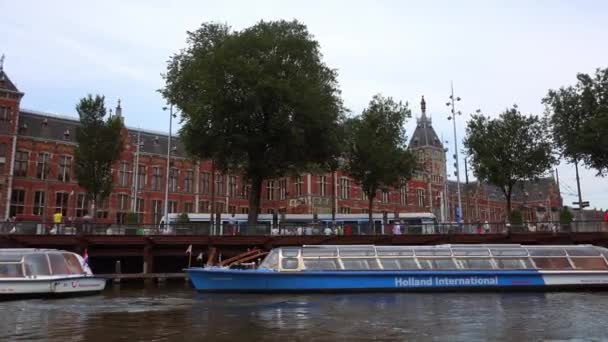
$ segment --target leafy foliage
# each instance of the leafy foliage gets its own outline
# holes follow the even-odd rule
[[[364,192],[368,197],[369,205],[370,223],[372,212],[372,204],[378,190],[402,185],[411,178],[417,165],[416,157],[412,152],[406,149],[406,135],[403,127],[407,118],[412,116],[407,104],[397,103],[391,98],[386,98],[376,94],[361,115],[347,121],[346,127],[347,137],[346,163],[345,167],[347,171],[356,181],[360,183]]]
[[[105,97],[88,95],[80,100],[76,107],[81,124],[76,133],[77,146],[74,153],[75,157],[74,171],[79,185],[86,190],[88,198],[96,202],[102,201],[110,195],[112,188],[112,165],[118,160],[123,147],[121,132],[123,125],[122,118],[115,116],[106,118]]]
[[[594,76],[582,73],[577,75],[577,84],[573,86],[563,87],[558,90],[549,90],[548,94],[543,100],[551,116],[551,122],[554,139],[558,146],[560,154],[571,162],[583,161],[589,167],[596,169],[600,175],[608,174],[608,68],[606,69],[597,69]]]
[[[304,25],[296,21],[261,22],[241,31],[232,31],[225,25],[205,23],[198,30],[188,33],[188,46],[170,59],[165,77],[166,85],[162,92],[166,99],[181,108],[183,125],[180,134],[188,153],[200,159],[212,159],[219,169],[244,173],[251,184],[249,220],[254,223],[258,213],[262,180],[283,176],[290,172],[308,167],[312,164],[325,165],[338,154],[340,120],[343,110],[336,79],[336,72],[322,62],[318,42],[313,39]]]
[[[564,207],[560,212],[560,223],[565,224],[570,224],[572,221],[574,217],[574,216],[570,210],[568,208]]]
[[[544,174],[555,162],[549,137],[547,122],[534,115],[525,116],[520,113],[517,106],[513,106],[494,119],[478,114],[473,115],[467,126],[467,134],[464,144],[471,159],[471,163],[474,173],[479,180],[488,182],[497,186],[503,191],[507,201],[507,213],[511,214],[511,194],[516,183],[522,181],[536,178]]]

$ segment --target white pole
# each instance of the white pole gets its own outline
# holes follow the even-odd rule
[[[136,212],[137,208],[137,194],[139,189],[138,188],[138,179],[139,161],[140,147],[141,143],[140,141],[141,133],[142,132],[138,131],[137,138],[137,143],[135,160],[134,169],[133,176],[134,174],[133,181],[133,192],[132,199],[133,197],[132,204],[132,212]]]
[[[461,221],[463,219],[462,215],[461,196],[460,184],[459,171],[458,145],[457,137],[456,124],[456,116],[454,96],[453,87],[453,83],[451,83],[451,97],[450,95],[452,109],[451,110],[453,123],[454,143],[455,147],[454,150],[454,154],[456,161],[456,166],[457,188],[458,203],[457,212],[459,216],[457,221]]]

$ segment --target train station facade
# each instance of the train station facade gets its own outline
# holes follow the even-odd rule
[[[49,221],[53,213],[60,211],[64,217],[74,220],[82,219],[88,212],[85,193],[74,177],[74,151],[79,120],[77,116],[63,116],[20,108],[20,103],[25,94],[18,89],[4,71],[0,68],[0,216],[5,218],[14,217],[19,220]],[[187,155],[177,136],[171,139],[170,170],[166,172],[169,137],[166,133],[126,128],[123,131],[124,149],[113,169],[114,184],[112,193],[106,201],[98,204],[96,221],[124,223],[128,212],[137,212],[141,223],[152,224],[158,223],[164,212],[165,190],[168,182],[168,209],[170,213],[193,212],[211,212],[248,213],[248,183],[241,175],[214,172],[210,161],[195,163]],[[409,148],[418,154],[422,169],[403,187],[379,190],[373,208],[374,212],[433,212],[440,221],[454,221],[454,214],[457,203],[456,183],[447,180],[446,151],[433,128],[431,119],[427,115],[423,98],[416,128],[409,143]],[[315,174],[309,173],[265,181],[262,188],[261,213],[331,213],[333,207],[337,213],[363,213],[368,211],[368,202],[359,185],[342,170],[332,173]],[[552,177],[525,184],[517,189],[512,200],[514,209],[521,209],[530,220],[555,219],[562,204],[557,183]],[[464,183],[460,185],[464,220],[497,222],[505,219],[505,198],[496,187],[481,183]],[[123,116],[123,110],[119,102],[113,111],[113,115]]]

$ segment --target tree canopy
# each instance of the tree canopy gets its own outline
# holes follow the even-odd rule
[[[81,124],[76,133],[76,139],[77,145],[74,152],[75,160],[74,170],[78,183],[87,193],[87,197],[95,203],[102,201],[108,197],[112,189],[112,165],[118,160],[123,149],[123,144],[121,133],[123,126],[122,118],[115,116],[106,118],[105,97],[88,95],[80,100],[76,107]]]
[[[498,118],[490,118],[479,113],[473,115],[467,126],[467,131],[464,143],[468,153],[474,173],[479,180],[488,182],[499,187],[505,196],[506,200],[507,218],[511,212],[511,195],[516,182],[538,178],[548,171],[556,160],[553,156],[547,121],[534,115],[526,116],[521,114],[516,105],[500,114]]]
[[[361,186],[368,199],[368,205],[370,218],[368,222],[372,222],[371,217],[373,210],[373,201],[378,190],[400,186],[412,177],[414,171],[417,166],[415,155],[406,148],[406,137],[404,126],[406,119],[412,116],[407,104],[397,103],[390,97],[386,98],[380,95],[375,95],[361,115],[348,120],[346,126],[347,134],[346,163],[345,167],[347,171]]]
[[[336,133],[340,126],[343,109],[335,71],[323,63],[318,42],[314,40],[304,25],[296,21],[261,22],[237,32],[225,25],[205,22],[198,30],[188,33],[187,47],[170,58],[165,78],[166,84],[162,92],[167,101],[181,108],[183,126],[179,133],[188,153],[200,159],[212,159],[218,169],[243,173],[250,183],[249,206],[249,223],[255,222],[259,208],[262,181],[286,175],[292,171],[306,169],[310,164],[323,165],[335,158],[340,135]]]
[[[573,86],[563,87],[557,90],[550,90],[543,100],[549,112],[553,135],[559,151],[568,161],[576,163],[581,160],[587,166],[595,169],[601,175],[608,174],[608,68],[604,69],[597,69],[594,76],[582,73],[577,75],[577,84]]]

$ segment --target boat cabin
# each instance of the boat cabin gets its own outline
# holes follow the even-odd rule
[[[41,276],[62,276],[83,275],[87,274],[82,265],[81,257],[75,253],[49,249],[5,249],[0,251],[0,279],[7,278],[35,278]]]
[[[259,268],[284,272],[293,272],[310,270],[319,271],[332,271],[429,270],[563,270],[608,271],[608,249],[590,245],[538,246],[526,246],[514,244],[505,245],[448,245],[426,246],[385,246],[363,245],[320,245],[296,247],[284,247],[272,249],[261,264]]]

